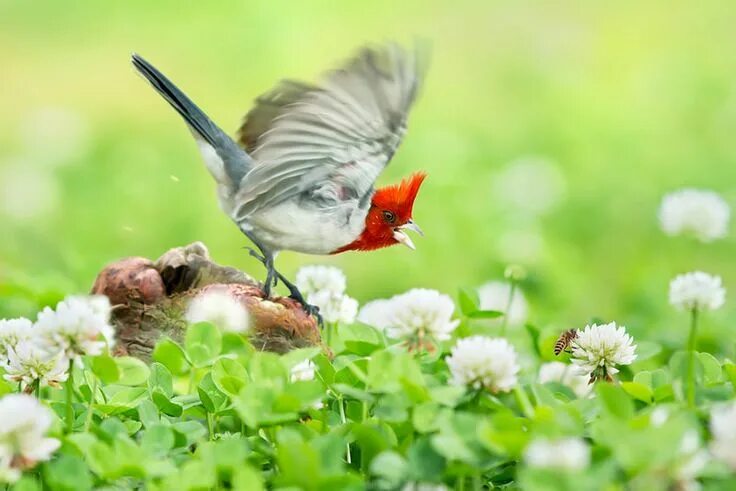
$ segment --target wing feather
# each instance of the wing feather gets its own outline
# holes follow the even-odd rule
[[[255,106],[247,115],[239,133],[239,141],[249,152],[257,164],[241,181],[236,201],[240,204],[233,215],[238,221],[263,208],[303,195],[314,197],[323,207],[334,206],[337,200],[360,199],[372,190],[376,179],[396,151],[405,132],[408,113],[415,100],[423,73],[417,51],[405,51],[397,45],[365,48],[341,67],[326,74],[321,84],[312,85],[289,81],[281,82],[270,92],[258,98]]]

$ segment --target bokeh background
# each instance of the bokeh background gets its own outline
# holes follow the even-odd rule
[[[416,37],[432,43],[432,63],[406,139],[379,183],[389,183],[420,168],[430,173],[415,206],[415,219],[426,231],[415,252],[403,248],[316,258],[286,252],[279,257],[279,268],[289,275],[305,263],[336,264],[348,273],[348,293],[363,301],[422,285],[451,293],[501,277],[508,263],[525,265],[530,275],[523,285],[532,323],[576,328],[593,317],[619,320],[635,334],[678,344],[685,335],[686,316],[672,311],[666,299],[668,281],[677,273],[698,269],[721,275],[736,300],[735,235],[711,244],[664,236],[657,224],[657,209],[663,193],[687,186],[714,189],[736,204],[736,34],[736,6],[724,1],[521,2],[517,1],[220,1],[0,1],[0,316],[29,314],[69,292],[86,292],[103,264],[125,255],[156,257],[169,248],[202,239],[216,260],[262,276],[262,270],[242,248],[247,242],[217,207],[213,184],[181,119],[135,74],[128,61],[132,51],[140,52],[162,69],[224,128],[234,132],[252,100],[283,76],[311,80],[367,42],[393,39],[410,44]],[[726,301],[727,308],[706,318],[702,342],[730,336],[736,301]]]

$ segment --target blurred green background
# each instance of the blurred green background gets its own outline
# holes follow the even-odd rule
[[[286,252],[279,257],[280,270],[291,276],[301,264],[336,264],[348,273],[348,292],[362,301],[423,285],[450,293],[501,277],[507,263],[520,263],[531,272],[523,286],[534,323],[576,328],[593,316],[620,321],[636,335],[679,342],[685,335],[686,316],[672,311],[666,299],[668,281],[677,273],[697,269],[722,275],[727,289],[736,286],[734,235],[707,246],[685,238],[666,238],[659,230],[656,214],[663,193],[685,186],[712,188],[733,204],[736,197],[736,69],[736,6],[724,1],[677,2],[375,1],[368,2],[214,1],[0,1],[0,316],[27,314],[69,292],[87,291],[102,265],[119,257],[137,255],[156,258],[168,248],[203,239],[215,259],[262,277],[262,270],[242,248],[247,241],[218,209],[213,186],[192,139],[179,117],[134,72],[128,61],[133,50],[147,57],[186,91],[222,127],[234,132],[252,100],[283,76],[311,80],[367,42],[394,39],[408,44],[418,37],[433,45],[430,71],[404,143],[379,183],[390,183],[420,168],[430,173],[415,205],[415,219],[426,231],[415,252],[402,247],[330,257],[310,257]],[[703,342],[730,334],[728,318],[736,302],[727,302],[727,308],[706,318]]]

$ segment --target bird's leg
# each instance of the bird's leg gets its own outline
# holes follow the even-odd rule
[[[249,232],[240,228],[244,233],[259,250],[248,247],[249,253],[266,267],[267,271],[267,277],[264,286],[264,293],[266,298],[270,298],[271,288],[276,286],[277,280],[281,280],[288,289],[290,293],[290,297],[301,304],[306,313],[315,317],[318,321],[320,328],[324,326],[323,319],[319,312],[319,307],[308,304],[301,293],[298,288],[277,271],[274,266],[274,259],[273,254],[263,247],[257,239]]]
[[[258,249],[258,251],[249,247],[246,247],[252,256],[259,260],[267,269],[267,275],[263,290],[266,298],[269,298],[271,293],[271,289],[276,286],[276,280],[277,278],[274,266],[274,256],[272,252],[261,244],[253,234],[241,227],[241,230],[251,241]]]
[[[265,254],[261,254],[253,248],[246,247],[251,256],[255,258],[265,266],[267,270],[267,276],[264,285],[264,293],[266,298],[270,298],[271,288],[276,286],[277,282],[277,278],[281,275],[274,269],[273,259],[272,255]]]
[[[273,257],[266,254],[264,264],[267,270],[267,274],[264,287],[264,294],[266,298],[270,298],[271,294],[271,289],[276,286],[276,271],[274,267]]]
[[[309,304],[299,290],[297,286],[290,282],[286,277],[276,270],[272,269],[275,275],[273,286],[276,286],[276,280],[280,280],[289,291],[290,293],[290,298],[300,303],[307,314],[312,315],[316,318],[321,328],[325,324],[319,311],[319,307]],[[264,264],[268,268],[265,257],[252,248],[247,248],[252,256]]]
[[[320,327],[324,327],[324,322],[319,310],[318,306],[309,304],[298,289],[298,287],[285,278],[281,273],[277,272],[276,273],[278,277],[290,293],[290,297],[301,304],[303,308],[308,315],[313,315],[317,320]]]

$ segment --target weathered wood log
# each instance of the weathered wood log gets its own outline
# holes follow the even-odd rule
[[[184,317],[189,302],[197,296],[213,290],[224,291],[242,304],[250,313],[250,329],[246,335],[257,349],[282,353],[300,347],[321,345],[321,336],[315,319],[307,315],[299,303],[287,297],[265,298],[261,284],[248,275],[234,268],[219,265],[211,260],[206,246],[198,241],[187,246],[171,249],[155,261],[139,257],[124,258],[108,265],[100,272],[92,288],[92,293],[107,295],[113,306],[113,320],[117,335],[116,354],[134,356],[149,361],[155,343],[164,335],[178,341],[182,339],[186,324]]]

